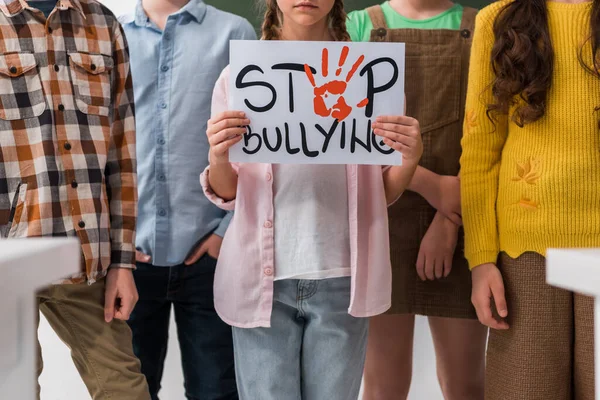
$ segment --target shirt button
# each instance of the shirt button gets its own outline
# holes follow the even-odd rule
[[[162,175],[162,174],[158,176],[158,178],[160,181],[164,181],[165,179],[165,175]]]
[[[161,106],[162,109],[166,109],[167,108],[167,104],[166,103],[162,103]]]
[[[85,223],[83,220],[81,220],[78,222],[78,226],[81,228],[84,228],[86,224]]]
[[[47,30],[50,35],[53,31],[54,30],[50,27],[49,26]]]
[[[379,28],[376,32],[377,36],[384,37],[386,36],[387,32],[388,31],[384,28]]]
[[[271,276],[273,275],[273,271],[272,268],[266,268],[264,271],[265,275],[267,276]]]
[[[466,39],[470,38],[471,34],[470,30],[466,29],[465,29],[461,31],[461,36]]]
[[[272,228],[273,226],[272,222],[271,221],[267,221],[264,223],[264,227],[267,228]]]
[[[63,110],[64,112],[65,108],[63,104],[59,104],[58,106],[58,110],[62,112]]]
[[[74,179],[71,183],[71,187],[73,188],[77,188],[78,186],[78,182],[75,180]]]
[[[13,67],[10,67],[10,73],[12,74],[16,74],[18,71],[16,67],[15,66],[11,66]]]
[[[70,151],[72,147],[70,143],[68,142],[67,141],[64,145],[64,149],[69,151],[69,149]]]
[[[164,39],[166,40],[170,40],[170,38],[169,34],[166,34],[166,32],[163,36]]]
[[[169,67],[167,65],[163,65],[161,68],[162,71],[165,72],[169,70]]]
[[[272,175],[271,173],[267,173],[266,177],[267,181],[271,181],[272,179]]]
[[[166,210],[162,209],[160,209],[158,213],[160,214],[158,215],[163,217],[166,216]]]
[[[164,138],[159,138],[158,140],[158,144],[163,145],[166,143]]]
[[[91,64],[90,67],[91,70],[94,71],[98,68],[97,67],[95,64]]]
[[[57,73],[59,71],[60,67],[58,65],[54,65],[54,69]]]

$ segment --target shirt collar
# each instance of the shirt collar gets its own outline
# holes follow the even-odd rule
[[[207,7],[203,0],[190,0],[181,10],[173,15],[189,14],[197,23],[201,23],[207,11]],[[123,21],[125,23],[130,23],[135,22],[135,24],[141,27],[146,27],[149,22],[149,18],[143,8],[142,0],[138,0],[135,9],[134,13],[126,15]]]
[[[26,0],[0,0],[0,10],[8,17],[13,17],[19,14],[24,10],[31,10],[34,8],[28,4]],[[64,10],[69,9],[73,9],[77,11],[81,14],[84,19],[86,19],[86,16],[81,5],[80,0],[58,0],[57,5],[59,9]]]
[[[187,13],[194,19],[195,19],[197,23],[201,23],[206,13],[207,7],[203,0],[190,0],[182,9],[179,13]]]

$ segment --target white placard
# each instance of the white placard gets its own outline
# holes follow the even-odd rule
[[[379,115],[404,115],[404,74],[405,46],[400,43],[295,42],[291,41],[231,41],[230,90],[229,109],[246,112],[251,121],[243,140],[231,149],[230,160],[236,162],[311,164],[350,164],[401,165],[401,154],[389,148],[372,132],[371,125]]]

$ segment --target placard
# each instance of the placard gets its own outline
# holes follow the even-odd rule
[[[230,150],[230,161],[253,163],[402,165],[402,155],[385,145],[381,137],[374,135],[371,125],[379,115],[404,115],[404,74],[405,46],[401,43],[296,42],[292,41],[231,41],[229,109],[246,112],[251,122],[242,141]]]

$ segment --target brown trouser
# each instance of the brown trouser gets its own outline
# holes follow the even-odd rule
[[[527,253],[515,260],[504,254],[500,256],[499,266],[504,280],[509,313],[508,320],[511,329],[504,331],[491,330],[488,349],[485,399],[490,400],[594,400],[594,352],[593,299],[549,286],[545,281],[545,258],[536,253]]]
[[[52,286],[41,291],[37,294],[40,310],[59,337],[70,349],[75,366],[94,400],[146,400],[150,398],[145,378],[141,373],[139,361],[133,353],[131,332],[125,321],[115,320],[109,324],[104,321],[104,301],[105,279],[90,286],[82,284]],[[43,364],[40,350],[38,354],[38,375],[42,373]]]

